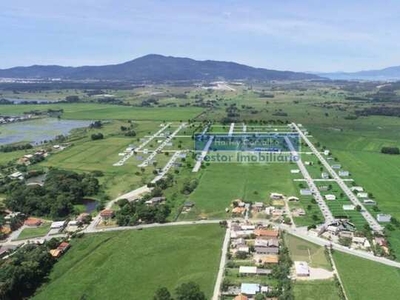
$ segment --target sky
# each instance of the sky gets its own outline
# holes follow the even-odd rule
[[[206,59],[232,61],[258,67],[281,70],[324,72],[377,69],[400,64],[400,0],[363,1],[353,0],[318,1],[312,0],[247,0],[243,1],[213,0],[169,0],[163,1],[139,0],[0,0],[0,68],[38,64],[71,66],[112,64],[128,61],[150,53],[192,58],[202,60]]]

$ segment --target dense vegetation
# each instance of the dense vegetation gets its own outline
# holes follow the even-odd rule
[[[7,300],[14,300],[25,299],[33,294],[36,289],[41,285],[46,277],[49,273],[55,261],[49,253],[48,247],[44,245],[29,244],[20,249],[7,259],[5,260],[0,260],[0,299]]]
[[[48,173],[43,186],[38,185],[28,186],[21,182],[12,182],[2,188],[1,192],[6,192],[10,194],[5,201],[6,206],[12,210],[21,212],[28,215],[43,216],[48,216],[52,218],[63,218],[73,213],[75,204],[80,204],[85,196],[94,195],[98,193],[100,188],[98,180],[91,174],[80,174],[70,171],[51,169]]]

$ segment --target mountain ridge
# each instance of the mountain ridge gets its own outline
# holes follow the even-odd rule
[[[54,65],[35,65],[24,67],[15,67],[7,69],[0,69],[0,78],[41,79],[55,78],[75,80],[84,80],[88,79],[99,80],[157,81],[200,80],[216,80],[220,79],[231,80],[303,80],[322,79],[317,75],[298,72],[286,71],[282,71],[252,67],[234,62],[207,60],[200,61],[184,57],[165,56],[157,54],[149,54],[126,62],[115,64],[95,66],[81,66],[77,67]]]

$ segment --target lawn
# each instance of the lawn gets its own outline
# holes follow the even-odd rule
[[[322,299],[327,300],[340,300],[337,288],[333,280],[324,280],[302,281],[297,280],[293,284],[294,299],[305,300],[318,300]]]
[[[62,118],[80,120],[92,120],[117,119],[121,120],[125,119],[132,120],[146,120],[163,121],[161,120],[172,121],[187,120],[196,116],[202,112],[201,108],[192,107],[178,108],[180,107],[156,108],[135,107],[100,104],[78,103],[80,104],[58,104],[36,105],[2,105],[2,114],[8,115],[19,114],[29,111],[34,110],[63,109],[64,111]]]
[[[285,241],[290,253],[290,255],[293,261],[304,261],[308,262],[311,267],[319,268],[323,268],[328,270],[332,270],[331,266],[324,252],[324,248],[318,245],[314,244],[302,239],[286,233],[285,237]]]
[[[231,164],[215,163],[209,165],[204,172],[200,179],[199,185],[191,195],[189,200],[195,202],[197,212],[210,218],[219,218],[230,217],[230,214],[225,214],[225,209],[228,208],[233,200],[239,198],[245,201],[261,201],[265,203],[269,203],[269,195],[272,191],[289,195],[297,195],[297,189],[290,175],[290,170],[294,165],[283,163],[263,164]]]
[[[370,299],[376,299],[395,300],[399,299],[400,289],[400,270],[396,268],[388,266],[350,255],[335,251],[333,256],[349,300]]]
[[[49,283],[44,286],[34,299],[93,299],[152,299],[155,290],[159,287],[165,286],[172,290],[182,283],[192,281],[197,282],[210,300],[216,278],[220,257],[220,251],[225,230],[221,228],[216,224],[206,225],[177,226],[137,231],[125,231],[88,235],[81,239],[73,240],[71,249],[58,262],[51,273]]]
[[[45,223],[40,226],[36,228],[26,228],[22,230],[17,239],[19,240],[26,239],[34,238],[39,237],[45,236],[50,230],[50,223]]]

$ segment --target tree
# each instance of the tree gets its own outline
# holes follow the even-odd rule
[[[153,298],[153,300],[172,300],[172,299],[171,295],[169,291],[166,287],[162,287],[157,289]]]
[[[189,283],[184,283],[176,289],[176,300],[206,300],[205,294],[201,291],[199,285],[193,282],[187,282]]]

